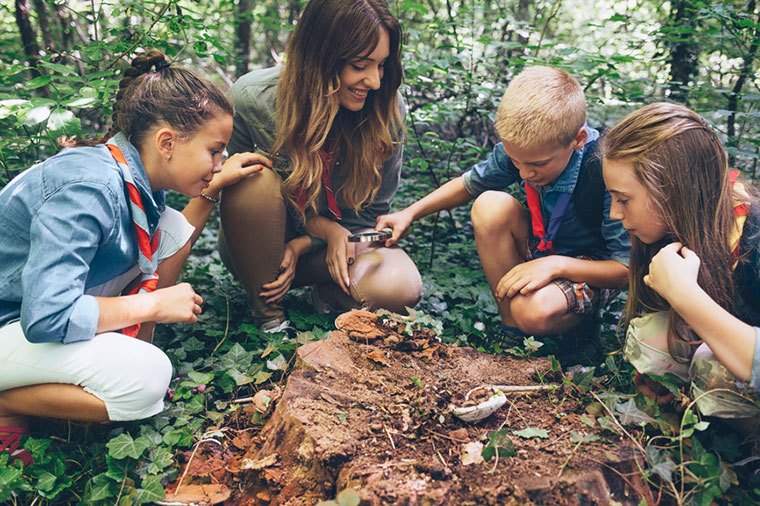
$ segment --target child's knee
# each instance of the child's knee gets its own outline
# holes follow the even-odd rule
[[[355,290],[360,302],[372,309],[381,308],[396,312],[405,312],[405,307],[413,307],[419,302],[422,292],[422,282],[420,274],[416,269],[390,268],[385,266],[371,276],[367,276],[358,283]]]
[[[523,212],[523,208],[519,202],[513,197],[505,192],[497,191],[488,191],[483,193],[475,199],[471,211],[471,217],[473,226],[476,232],[481,233],[500,232],[509,227],[514,225],[522,219]]]
[[[547,335],[555,333],[557,325],[556,319],[566,314],[566,303],[562,300],[558,300],[555,294],[543,289],[526,296],[520,295],[513,298],[510,302],[511,315],[520,329],[528,335]]]

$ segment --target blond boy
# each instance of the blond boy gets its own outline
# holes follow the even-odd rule
[[[501,140],[486,159],[403,210],[379,217],[376,228],[392,227],[393,235],[386,245],[391,246],[404,234],[413,221],[438,211],[455,207],[474,199],[471,214],[478,253],[486,277],[495,297],[504,325],[529,335],[545,335],[565,332],[593,313],[604,289],[617,289],[626,285],[630,241],[621,224],[609,219],[610,196],[604,188],[597,148],[599,133],[586,124],[586,102],[582,87],[571,75],[559,69],[547,67],[528,67],[514,78],[506,89],[496,115],[495,128]],[[517,182],[528,206],[503,190]]]

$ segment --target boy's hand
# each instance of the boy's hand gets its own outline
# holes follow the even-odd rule
[[[644,283],[670,302],[680,297],[687,296],[695,291],[698,287],[697,279],[701,262],[698,256],[692,251],[678,242],[674,242],[663,247],[652,259],[649,266],[649,274],[645,275],[643,279]]]
[[[392,229],[392,236],[386,240],[384,246],[389,247],[394,246],[408,230],[414,220],[412,213],[408,209],[385,215],[380,216],[377,218],[375,230],[379,231],[385,228],[389,228]]]
[[[562,266],[563,258],[555,255],[539,258],[522,263],[514,267],[502,277],[497,286],[494,294],[498,301],[502,301],[505,297],[511,298],[519,294],[526,295],[542,288],[547,285],[559,276]]]

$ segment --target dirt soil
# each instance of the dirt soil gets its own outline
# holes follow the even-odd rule
[[[537,385],[560,380],[558,372],[552,373],[548,358],[521,359],[480,353],[474,349],[441,345],[432,329],[414,328],[401,318],[380,317],[366,311],[352,311],[337,318],[337,329],[325,340],[304,345],[297,352],[297,362],[278,400],[278,391],[264,392],[272,401],[250,403],[223,431],[218,444],[204,444],[184,457],[191,462],[181,485],[218,484],[229,489],[232,497],[224,504],[257,505],[313,505],[348,487],[356,489],[364,504],[401,504],[405,505],[466,504],[638,504],[643,489],[630,448],[615,436],[588,425],[583,399],[566,387],[551,391],[507,394],[507,403],[494,414],[477,423],[465,423],[449,413],[452,401],[461,404],[467,392],[481,385]],[[514,450],[482,462],[480,445],[488,445],[490,433],[501,429],[502,446]],[[267,411],[268,419],[262,429],[248,423],[253,412]],[[544,436],[522,437],[514,433],[527,428],[545,430]],[[577,442],[583,436],[593,441]]]

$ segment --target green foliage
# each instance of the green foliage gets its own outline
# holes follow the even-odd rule
[[[758,15],[739,2],[688,1],[692,14],[688,23],[679,22],[666,2],[601,2],[592,9],[573,3],[509,0],[500,2],[395,0],[389,3],[404,25],[405,98],[409,107],[404,182],[394,207],[405,206],[484,157],[496,140],[491,121],[506,83],[527,64],[551,64],[567,69],[585,84],[592,126],[608,126],[628,111],[649,101],[676,98],[678,91],[722,133],[737,166],[752,176],[756,175],[760,142],[757,60],[750,51],[758,32]],[[39,431],[54,437],[30,437],[24,442],[36,463],[25,469],[0,453],[0,502],[14,504],[147,504],[163,498],[163,486],[178,476],[177,453],[189,450],[207,432],[239,408],[229,401],[284,379],[298,345],[323,337],[332,326],[331,317],[312,313],[302,294],[294,293],[285,299],[290,319],[300,332],[296,338],[264,336],[250,321],[244,293],[223,267],[215,250],[216,222],[212,221],[196,246],[183,275],[206,300],[198,326],[159,326],[157,344],[168,352],[176,371],[166,411],[146,421],[87,429],[74,425]],[[138,48],[159,47],[173,60],[199,69],[220,82],[231,83],[239,62],[234,27],[248,19],[252,24],[251,57],[256,65],[272,64],[272,49],[279,52],[304,2],[257,1],[248,15],[238,15],[236,3],[228,0],[91,2],[75,12],[65,3],[43,0],[31,10],[31,22],[41,43],[40,4],[46,7],[54,45],[33,56],[24,52],[10,4],[1,9],[0,50],[0,188],[19,172],[56,151],[59,136],[100,137],[107,129],[118,84],[118,71]],[[745,505],[760,501],[760,483],[748,470],[754,461],[743,459],[738,438],[719,423],[708,425],[688,410],[681,417],[634,393],[631,367],[623,361],[617,325],[623,297],[601,316],[601,357],[592,368],[578,370],[564,382],[584,392],[615,391],[588,406],[583,423],[619,434],[619,424],[646,434],[647,477],[652,484],[699,505],[721,497]],[[557,354],[566,366],[581,360],[567,357],[568,344],[553,337],[506,343],[500,335],[497,308],[477,260],[467,206],[418,222],[402,244],[421,268],[426,291],[419,308],[427,319],[419,324],[441,328],[443,340],[495,353]],[[674,84],[671,74],[672,49],[681,42],[697,48],[691,82]],[[515,455],[507,429],[490,433],[482,455],[487,460]],[[684,387],[672,378],[656,378],[678,398]],[[336,504],[351,505],[357,492],[345,489],[336,497]],[[527,428],[514,434],[521,437],[548,437],[541,429]],[[746,60],[750,71],[742,89],[735,92]],[[589,441],[590,435],[571,434],[577,445]],[[170,203],[180,208],[184,201],[172,194]],[[410,378],[412,386],[425,388],[419,378]],[[345,423],[348,413],[335,414]]]

